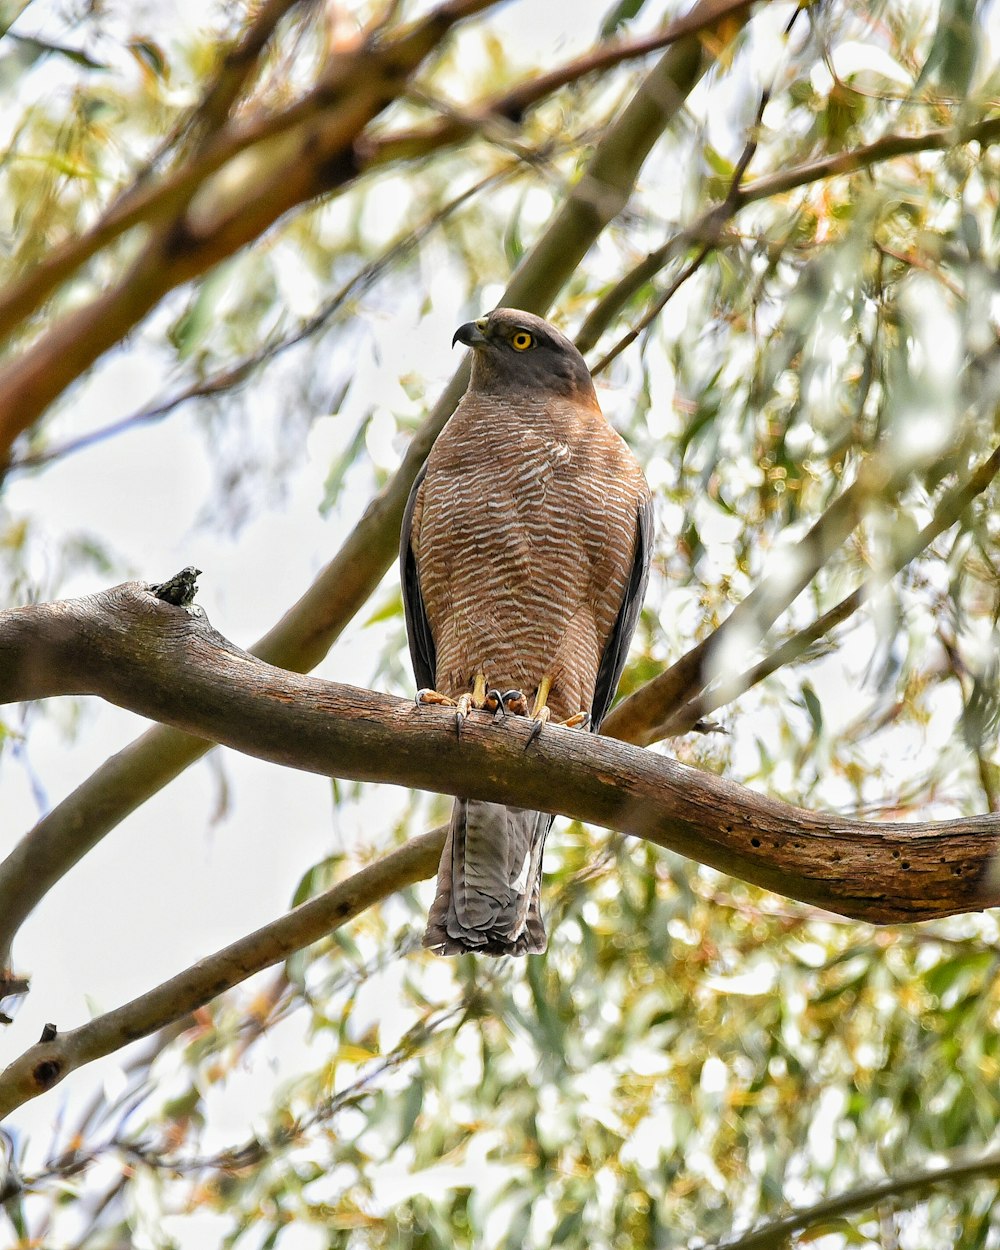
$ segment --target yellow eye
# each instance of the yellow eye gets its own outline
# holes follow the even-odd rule
[[[525,351],[533,345],[534,340],[532,334],[526,331],[519,331],[512,335],[510,341],[515,350],[520,351]]]

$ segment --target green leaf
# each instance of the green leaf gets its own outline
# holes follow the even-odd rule
[[[706,143],[702,150],[704,159],[711,170],[716,174],[728,180],[732,179],[735,169],[733,162],[726,158],[712,145]]]
[[[416,1074],[407,1086],[403,1097],[402,1112],[399,1135],[394,1149],[398,1149],[402,1144],[410,1139],[414,1126],[423,1106],[424,1090],[424,1080]]]
[[[195,350],[202,345],[217,323],[216,312],[219,301],[230,279],[231,266],[223,264],[216,267],[200,282],[189,305],[168,331],[168,336],[182,360],[190,357]]]
[[[569,1241],[577,1235],[583,1228],[583,1209],[576,1209],[568,1212],[562,1217],[552,1234],[551,1245],[560,1245]]]
[[[817,738],[821,735],[823,727],[823,719],[821,703],[810,683],[804,683],[801,687],[801,693],[804,705],[810,717],[812,724],[813,736]]]
[[[369,626],[402,616],[403,608],[402,595],[398,588],[387,599],[384,603],[365,619],[364,625]]]
[[[152,40],[146,38],[131,40],[127,46],[130,52],[144,69],[158,79],[165,80],[169,74],[169,66],[162,48]]]
[[[58,56],[87,69],[104,72],[108,70],[109,66],[95,59],[84,51],[35,37],[8,33],[6,37],[11,41],[19,45],[29,59],[29,64],[50,55]]]
[[[334,506],[339,496],[347,474],[365,447],[367,430],[374,414],[370,411],[361,421],[351,441],[345,451],[333,464],[327,476],[324,488],[324,497],[319,510],[325,514]]]
[[[936,80],[947,94],[961,100],[968,94],[977,64],[984,33],[977,19],[981,0],[941,0],[936,31],[927,57],[916,84],[918,89],[928,82]]]
[[[0,36],[5,35],[11,25],[25,10],[32,0],[0,0]]]

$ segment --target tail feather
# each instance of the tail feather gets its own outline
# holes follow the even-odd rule
[[[436,897],[430,910],[423,945],[441,955],[473,951],[495,955],[537,953],[545,950],[546,938],[540,911],[541,866],[545,839],[553,820],[552,815],[473,800],[456,799],[439,867]]]

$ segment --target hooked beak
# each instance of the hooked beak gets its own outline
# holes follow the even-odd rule
[[[458,342],[473,348],[486,344],[488,340],[484,332],[487,325],[487,318],[481,318],[476,321],[466,323],[459,327],[453,336],[452,347]]]

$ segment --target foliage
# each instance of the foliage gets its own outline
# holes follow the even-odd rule
[[[815,1202],[807,1237],[819,1247],[997,1247],[996,1170],[828,1216],[824,1199],[996,1145],[1000,934],[992,915],[875,931],[753,889],[696,864],[577,825],[560,830],[546,858],[550,951],[522,962],[437,961],[417,949],[427,892],[409,890],[138,1051],[122,1094],[84,1108],[46,1143],[12,1126],[4,1219],[15,1244],[186,1246],[199,1230],[231,1247],[712,1246]],[[575,331],[606,306],[591,343],[605,408],[643,461],[658,504],[654,576],[623,692],[636,690],[714,630],[755,587],[808,566],[810,586],[771,623],[736,634],[714,658],[704,705],[728,732],[671,739],[675,755],[803,806],[871,816],[942,818],[1000,808],[997,749],[998,508],[992,484],[911,559],[914,536],[996,446],[1000,374],[994,277],[1000,260],[994,11],[988,4],[829,2],[759,6],[729,45],[714,31],[718,58],[645,164],[632,197],[562,290],[553,318]],[[123,574],[112,534],[79,529],[53,552],[41,518],[17,509],[17,484],[79,455],[93,457],[94,473],[156,424],[188,420],[180,436],[212,466],[202,506],[206,527],[246,526],[323,425],[324,482],[312,503],[344,535],[365,501],[390,480],[438,389],[421,371],[420,327],[488,308],[558,210],[648,65],[630,60],[570,82],[513,121],[474,108],[551,67],[552,47],[510,33],[539,14],[524,3],[462,24],[365,135],[374,142],[457,116],[475,121],[464,142],[370,168],[279,218],[252,244],[174,286],[14,443],[0,519],[0,555],[13,603],[62,594],[83,568]],[[126,3],[78,7],[34,0],[0,43],[0,88],[9,102],[0,164],[1,282],[9,289],[134,183],[140,188],[198,141],[185,128],[221,54],[266,6],[221,5],[147,28]],[[251,120],[283,110],[374,20],[398,30],[427,6],[290,6],[236,115]],[[395,824],[359,787],[336,786],[337,820],[370,830],[363,849],[304,865],[298,902],[443,816],[443,803],[415,800]],[[6,363],[44,344],[52,326],[117,281],[145,245],[133,230],[110,242],[9,333]],[[368,668],[350,679],[407,693],[399,594],[390,574],[342,641]],[[677,14],[649,1],[596,7],[586,32],[560,17],[557,46],[582,52],[601,35],[637,39]],[[848,539],[814,553],[802,537],[855,480],[865,504]],[[148,369],[159,385],[132,411],[114,395],[114,366],[125,357]],[[802,632],[862,583],[872,593],[831,632],[805,639]],[[797,638],[797,656],[746,690],[740,676]],[[104,396],[107,416],[85,430],[76,412]],[[5,767],[23,735],[7,723]],[[417,347],[391,341],[408,325]]]

